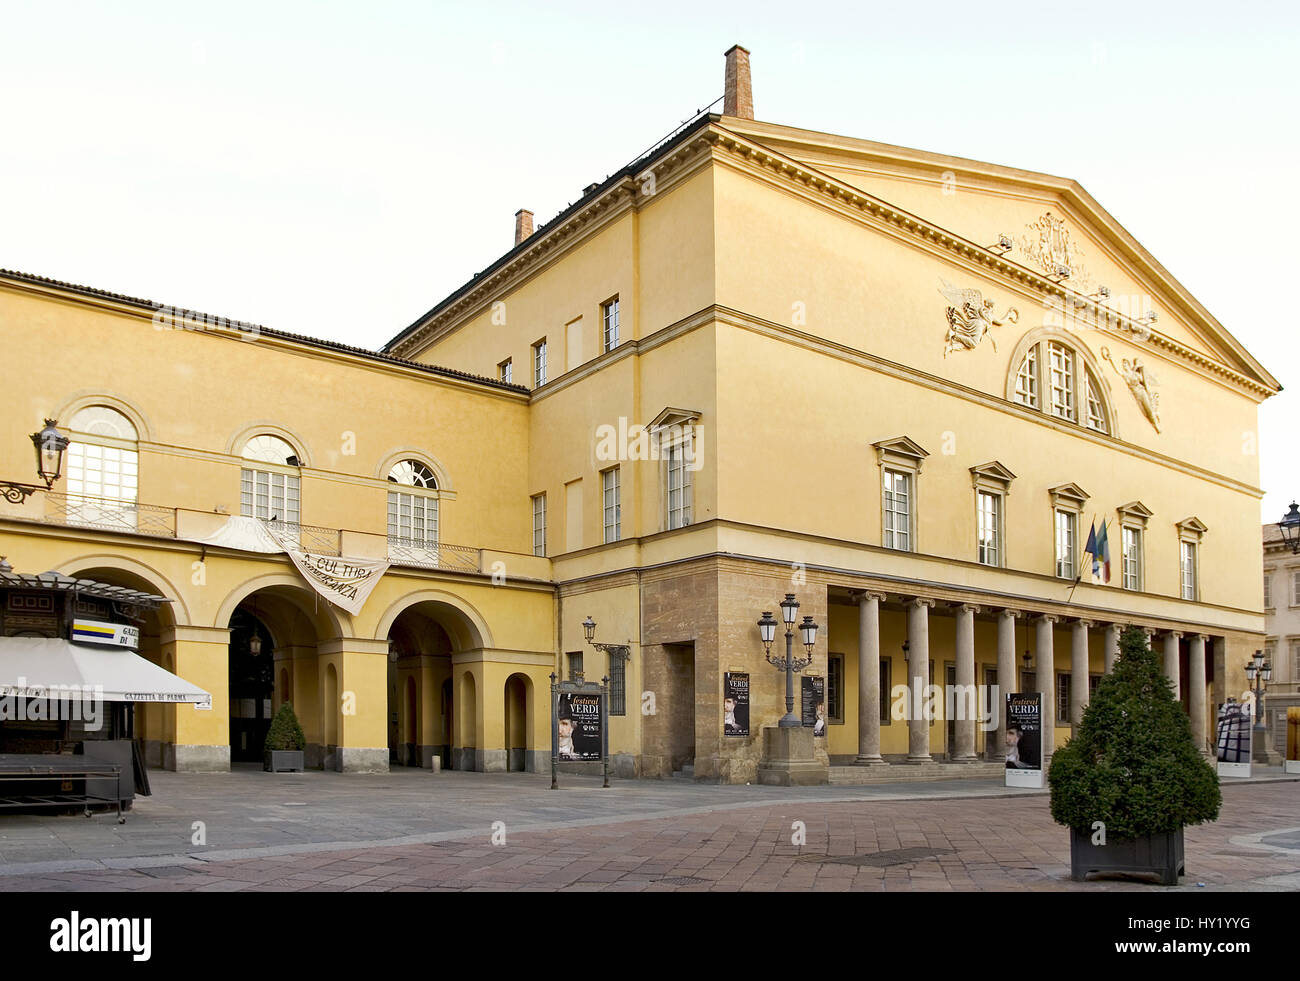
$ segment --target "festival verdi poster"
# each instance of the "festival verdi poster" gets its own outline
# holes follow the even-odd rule
[[[726,672],[724,676],[723,704],[724,712],[724,736],[749,736],[749,713],[750,677],[748,673]]]
[[[562,760],[600,761],[603,757],[602,752],[600,695],[596,693],[560,692],[558,698],[558,757]]]
[[[801,720],[803,727],[812,727],[814,737],[826,737],[825,686],[825,678],[820,676],[804,676],[801,678],[802,714]]]
[[[1026,693],[1008,693],[1006,709],[1006,768],[1011,769],[1040,771],[1042,767],[1041,746],[1042,741],[1041,724],[1041,692]]]

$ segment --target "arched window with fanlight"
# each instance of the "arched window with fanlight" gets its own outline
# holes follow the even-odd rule
[[[106,405],[91,405],[78,410],[69,421],[69,443],[67,451],[67,498],[68,518],[72,523],[136,530],[138,483],[138,431],[126,414]]]
[[[406,459],[393,466],[387,476],[387,481],[402,486],[401,490],[389,490],[387,497],[387,523],[390,559],[406,564],[437,565],[438,553],[438,483],[432,470],[418,460]]]
[[[1045,329],[1025,336],[1013,357],[1007,383],[1008,400],[1099,433],[1114,435],[1113,415],[1097,362],[1088,350],[1066,331],[1054,328]]]
[[[241,468],[241,515],[293,524],[300,523],[300,478],[296,469],[299,465],[299,453],[284,439],[271,433],[252,436],[241,449],[241,457],[250,464]]]

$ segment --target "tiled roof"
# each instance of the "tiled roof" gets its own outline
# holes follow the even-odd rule
[[[196,321],[203,319],[211,323],[225,322],[265,335],[296,342],[319,348],[410,368],[433,375],[464,380],[508,391],[527,393],[526,387],[454,369],[418,362],[384,353],[331,341],[240,322],[195,311],[186,311],[192,313]],[[52,287],[86,296],[117,301],[153,311],[166,309],[179,311],[186,308],[173,307],[151,300],[115,293],[92,287],[70,283],[19,271],[0,269],[0,277]]]

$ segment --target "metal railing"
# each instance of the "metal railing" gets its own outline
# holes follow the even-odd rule
[[[338,529],[277,520],[264,520],[264,524],[276,539],[282,541],[296,542],[303,551],[321,555],[340,556],[342,531]]]
[[[479,549],[466,546],[453,545],[427,540],[388,536],[388,558],[393,565],[475,572],[480,572],[480,558]]]
[[[96,496],[47,491],[45,495],[45,521],[49,523],[169,538],[176,538],[176,509]]]

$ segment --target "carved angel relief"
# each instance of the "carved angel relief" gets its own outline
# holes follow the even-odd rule
[[[951,284],[941,278],[942,285],[940,292],[950,301],[946,313],[949,327],[945,338],[944,358],[952,351],[976,348],[993,327],[1017,323],[1019,314],[1015,307],[1009,308],[999,319],[993,316],[994,302],[983,298],[981,291],[972,288],[962,289]],[[989,340],[996,353],[996,343],[990,333]]]
[[[1153,426],[1157,433],[1161,432],[1159,417],[1159,393],[1154,390],[1152,386],[1158,383],[1158,379],[1148,373],[1140,359],[1122,359],[1120,365],[1116,365],[1107,347],[1103,346],[1100,354],[1124,380],[1142,412]]]

